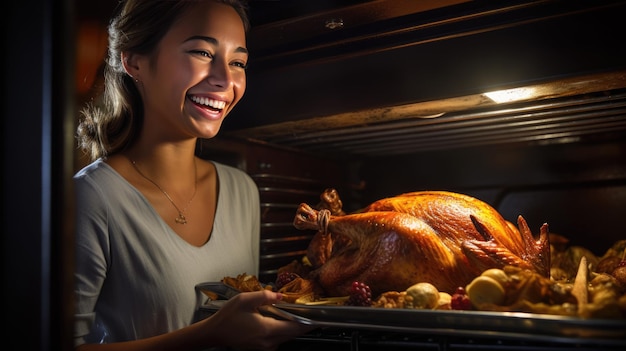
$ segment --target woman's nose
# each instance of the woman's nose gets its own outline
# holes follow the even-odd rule
[[[228,86],[232,81],[232,76],[227,63],[222,60],[217,59],[212,61],[210,67],[208,77],[208,82],[212,85],[223,87]]]

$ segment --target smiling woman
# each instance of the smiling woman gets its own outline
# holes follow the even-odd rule
[[[172,1],[127,0],[109,25],[109,50],[104,71],[104,87],[101,105],[90,105],[85,108],[78,129],[80,145],[93,161],[74,176],[78,212],[76,217],[75,324],[75,344],[81,350],[116,349],[147,349],[177,350],[221,347],[274,349],[281,343],[310,329],[296,323],[276,320],[259,314],[257,307],[279,301],[282,295],[269,291],[252,292],[235,296],[215,315],[196,322],[199,307],[206,298],[195,289],[196,284],[246,272],[257,275],[259,267],[260,208],[258,190],[251,178],[239,169],[195,156],[197,140],[214,138],[223,122],[245,93],[248,52],[246,46],[247,19],[244,6],[238,0]]]

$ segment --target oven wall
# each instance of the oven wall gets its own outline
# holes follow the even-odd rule
[[[327,188],[335,188],[342,194],[349,196],[352,192],[346,180],[349,167],[338,161],[309,153],[256,142],[219,137],[211,140],[201,140],[197,148],[197,154],[201,157],[240,168],[249,174],[255,182],[259,190],[261,218],[260,267],[258,277],[261,282],[275,282],[278,269],[296,260],[301,260],[316,231],[310,230],[298,230],[292,225],[298,207],[302,202],[314,207],[319,203],[322,192]]]

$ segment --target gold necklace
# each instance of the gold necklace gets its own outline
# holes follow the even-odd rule
[[[196,194],[197,186],[197,170],[196,161],[194,157],[194,171],[195,175],[194,190],[192,196],[184,208],[181,211],[179,208],[174,202],[168,193],[160,186],[155,182],[142,173],[136,164],[135,160],[130,160],[136,171],[144,178],[156,186],[166,197],[178,212],[178,217],[175,218],[175,222],[181,224],[186,224],[187,220],[184,213],[192,201]]]

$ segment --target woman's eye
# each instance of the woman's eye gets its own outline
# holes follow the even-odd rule
[[[197,55],[198,55],[209,58],[213,58],[213,55],[210,53],[206,51],[200,50],[192,50],[191,53]]]
[[[240,68],[244,69],[244,70],[248,68],[247,63],[243,62],[233,62],[232,65],[233,65]]]
[[[202,50],[190,50],[189,53],[193,55],[197,55],[207,59],[214,60],[215,58],[214,54],[208,51]],[[243,61],[232,61],[231,65],[245,70],[247,67],[247,62]]]

